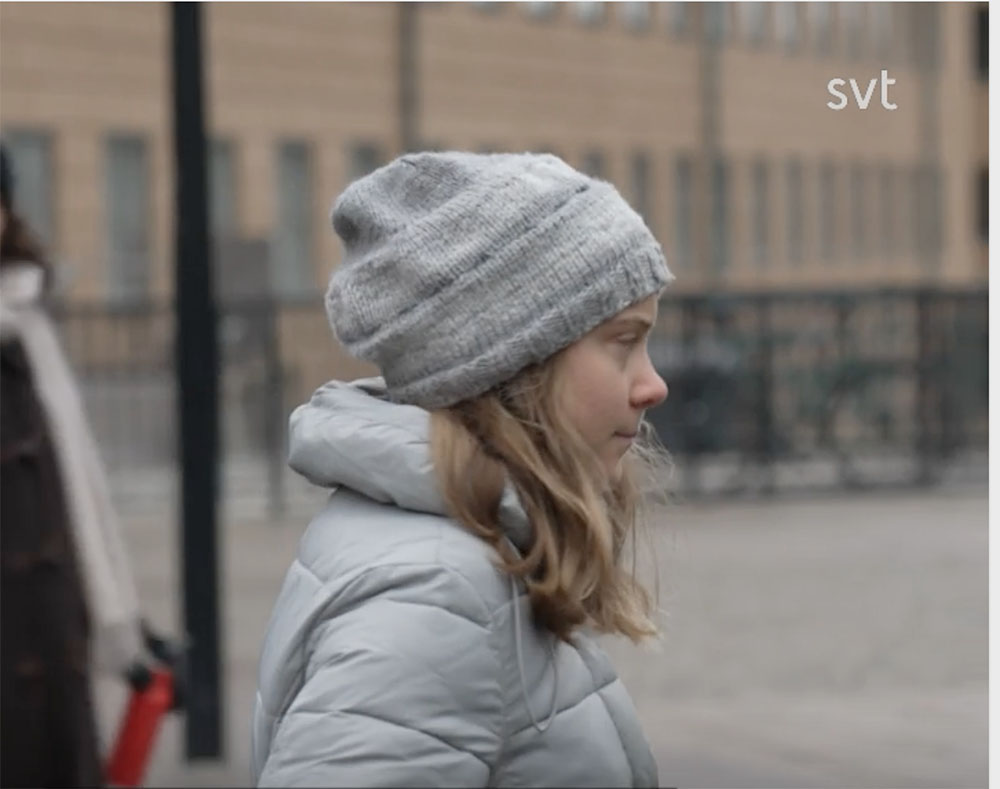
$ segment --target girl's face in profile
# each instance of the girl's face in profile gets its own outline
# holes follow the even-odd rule
[[[564,351],[559,359],[560,405],[580,435],[597,456],[609,477],[615,476],[622,458],[635,438],[644,411],[662,402],[668,394],[667,385],[654,369],[648,354],[647,343],[648,333],[656,321],[658,297],[654,295],[629,307],[594,329]]]

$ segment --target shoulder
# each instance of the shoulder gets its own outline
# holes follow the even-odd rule
[[[381,503],[343,487],[333,495],[325,508],[312,522],[300,542],[297,563],[334,599],[347,606],[387,594],[402,595],[428,604],[462,608],[465,613],[485,622],[509,597],[506,579],[496,566],[494,548],[456,522],[442,515],[407,510],[392,504]]]
[[[340,488],[309,525],[283,583],[271,615],[259,662],[259,688],[265,710],[277,715],[289,704],[290,694],[315,665],[346,644],[376,646],[382,655],[420,654],[422,660],[431,661],[447,651],[481,653],[484,647],[494,660],[499,632],[497,611],[509,601],[509,582],[493,564],[491,547],[453,521],[443,516],[404,510],[394,505],[382,504],[346,488]],[[445,634],[438,638],[427,638],[427,633]]]
[[[312,762],[321,763],[323,775],[348,776],[352,768],[361,770],[367,783],[386,759],[412,775],[418,768],[416,757],[402,761],[387,757],[412,748],[436,763],[465,752],[478,771],[495,752],[503,707],[502,666],[507,662],[501,648],[505,633],[498,625],[494,589],[502,587],[498,571],[491,566],[487,546],[445,518],[381,504],[348,490],[340,490],[307,529],[272,616],[259,663],[256,770],[303,775]],[[427,743],[446,746],[438,754]],[[398,780],[386,779],[383,785],[399,785]],[[359,764],[358,753],[370,754]],[[331,784],[329,778],[309,783]]]

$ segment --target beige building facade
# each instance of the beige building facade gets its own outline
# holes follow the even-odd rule
[[[663,244],[682,290],[761,290],[916,284],[981,285],[987,277],[985,201],[988,158],[985,3],[205,3],[206,81],[211,141],[212,223],[217,240],[249,242],[263,260],[259,290],[293,298],[320,292],[340,254],[327,220],[331,202],[350,180],[407,148],[554,151],[576,166],[612,181],[643,215]],[[160,3],[4,3],[0,7],[0,129],[14,153],[22,205],[59,261],[66,298],[84,301],[165,299],[172,289],[173,197],[169,5]],[[844,107],[828,85],[838,78]]]

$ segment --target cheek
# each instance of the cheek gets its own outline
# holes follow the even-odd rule
[[[594,376],[591,380],[578,382],[578,387],[573,391],[567,392],[566,412],[581,435],[591,444],[602,442],[608,438],[608,434],[619,426],[617,422],[620,408],[616,406],[617,399],[614,393],[614,383],[605,376]]]
[[[600,451],[614,430],[620,427],[622,402],[627,402],[627,385],[618,360],[602,346],[582,344],[572,348],[564,358],[560,386],[561,394],[560,401],[566,415],[584,440],[596,450]]]

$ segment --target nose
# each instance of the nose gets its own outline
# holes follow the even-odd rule
[[[663,402],[668,394],[668,386],[652,365],[651,361],[647,358],[643,371],[635,382],[632,391],[632,406],[639,410],[649,409]]]

